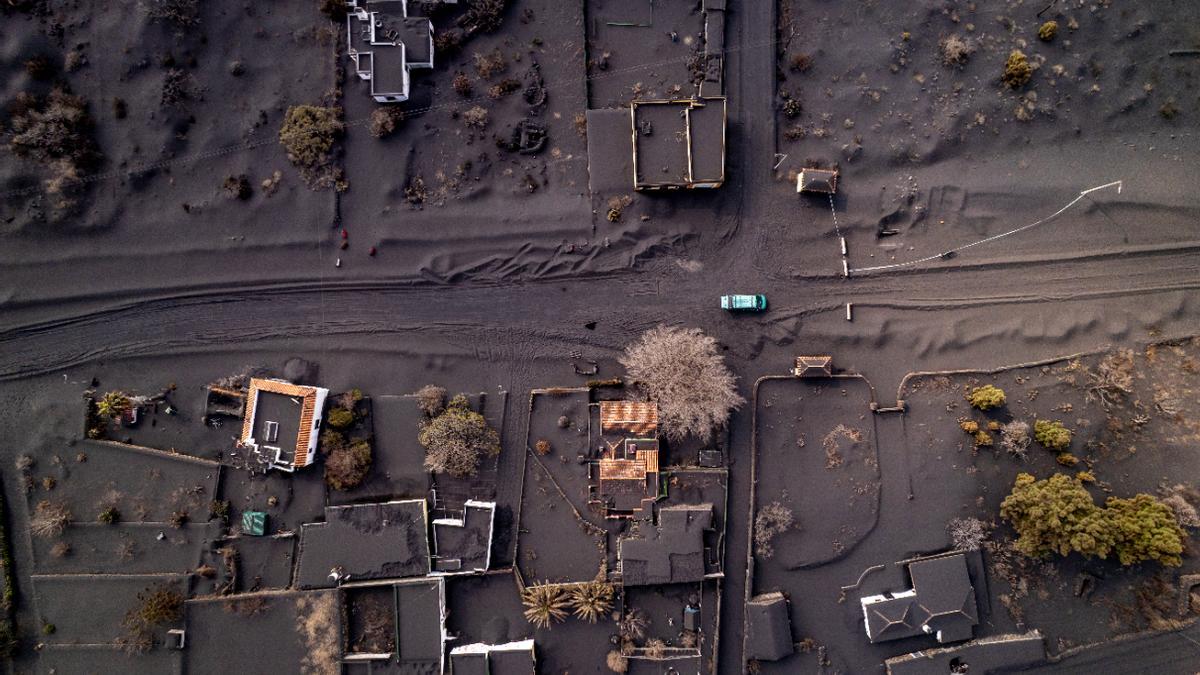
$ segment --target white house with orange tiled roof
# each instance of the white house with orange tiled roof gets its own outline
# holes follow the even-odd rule
[[[254,455],[268,467],[290,472],[313,463],[315,459],[323,409],[328,393],[327,389],[290,383],[282,380],[254,378],[250,382],[239,445]]]

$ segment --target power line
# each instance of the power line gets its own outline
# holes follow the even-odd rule
[[[995,235],[937,254],[915,260],[885,265],[849,269],[850,274],[873,272],[907,267],[921,264],[942,258],[947,258],[959,251],[990,242],[1025,231],[1049,221],[1065,212],[1092,193],[1101,190],[1115,186],[1119,195],[1122,189],[1123,181],[1118,180],[1082,191],[1069,203],[1050,215],[1032,223]]]

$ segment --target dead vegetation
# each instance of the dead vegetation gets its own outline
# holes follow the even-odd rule
[[[990,528],[988,524],[976,518],[957,518],[950,521],[947,526],[947,530],[950,535],[955,550],[972,550],[979,549],[988,536]]]
[[[9,138],[8,147],[13,154],[39,166],[49,174],[43,185],[44,194],[51,199],[49,220],[55,222],[72,213],[77,205],[83,174],[99,165],[101,156],[93,137],[93,123],[83,98],[71,94],[61,88],[56,88],[44,97],[22,92],[10,107]]]
[[[344,131],[340,108],[303,105],[288,107],[279,132],[279,140],[287,152],[290,161],[298,168],[308,184],[314,189],[334,186],[335,179],[331,164],[335,144]]]
[[[42,500],[36,506],[30,522],[30,531],[34,536],[43,537],[53,537],[60,536],[72,521],[72,515],[70,510],[64,503]]]
[[[137,602],[127,613],[122,623],[125,633],[117,640],[118,646],[131,653],[144,653],[154,645],[153,630],[159,626],[171,624],[181,620],[183,612],[184,596],[175,588],[165,584],[146,589],[137,595]]]
[[[521,596],[525,619],[538,628],[549,628],[551,624],[562,622],[567,616],[571,605],[571,601],[562,585],[545,585],[531,586],[522,589]]]
[[[302,664],[306,672],[333,675],[340,672],[340,649],[338,631],[329,629],[339,621],[336,595],[332,593],[303,594],[296,599],[297,630],[304,649],[304,656]]]
[[[393,134],[401,121],[405,119],[404,111],[400,108],[395,106],[384,106],[376,108],[371,114],[368,130],[374,138],[385,138]]]
[[[744,403],[744,399],[737,393],[736,378],[729,370],[717,348],[716,340],[695,328],[659,326],[649,330],[627,348],[619,360],[642,391],[658,405],[660,425],[668,439],[679,441],[691,435],[705,441],[711,438],[716,430],[724,427],[732,410]]]
[[[793,511],[777,500],[761,507],[755,517],[753,538],[756,556],[765,559],[772,558],[774,551],[773,542],[775,537],[785,532],[793,527],[795,521]]]
[[[950,67],[958,67],[966,64],[975,50],[973,43],[959,35],[950,35],[939,42],[939,50],[943,64]]]

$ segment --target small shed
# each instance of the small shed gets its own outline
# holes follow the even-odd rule
[[[242,515],[242,525],[241,529],[244,534],[255,536],[264,536],[266,528],[267,513],[259,511],[244,511]]]
[[[809,194],[836,194],[839,171],[814,168],[804,168],[797,177],[797,192]]]
[[[810,355],[808,356],[797,356],[795,362],[793,373],[796,377],[805,378],[832,377],[832,357],[828,355]]]
[[[752,659],[766,661],[775,661],[791,655],[794,651],[787,600],[781,592],[772,592],[753,597],[746,606],[746,657]]]

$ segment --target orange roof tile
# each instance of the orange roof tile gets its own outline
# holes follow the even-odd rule
[[[600,405],[600,420],[602,433],[613,431],[623,431],[631,434],[652,436],[657,434],[658,418],[658,408],[653,402],[624,401],[602,401]]]
[[[311,439],[313,418],[316,413],[316,397],[317,391],[315,387],[294,384],[283,381],[257,378],[252,378],[248,392],[242,432],[240,440],[245,444],[253,435],[253,421],[258,392],[265,392],[300,398],[302,402],[301,415],[297,439],[294,464],[298,467],[305,466],[309,463],[308,448]]]

